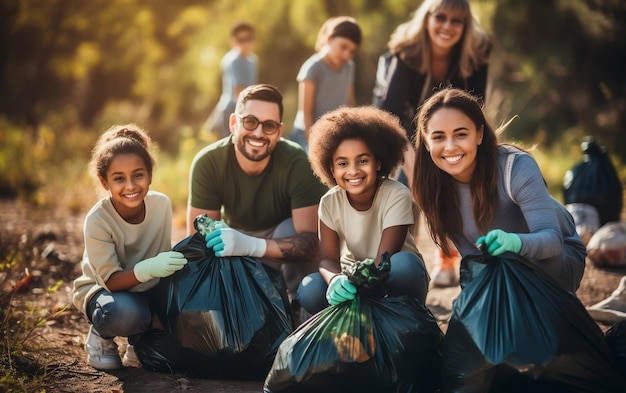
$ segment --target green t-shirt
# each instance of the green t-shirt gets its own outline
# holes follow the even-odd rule
[[[204,148],[195,156],[191,165],[189,199],[190,205],[198,209],[222,211],[222,219],[231,227],[245,231],[256,231],[272,228],[291,216],[292,209],[318,205],[321,196],[328,190],[313,173],[305,151],[298,145],[281,137],[272,155],[268,166],[260,175],[250,176],[244,173],[237,163],[231,137],[226,137]]]

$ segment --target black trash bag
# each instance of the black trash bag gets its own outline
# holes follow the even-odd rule
[[[626,320],[624,320],[614,324],[605,334],[605,339],[616,364],[617,368],[621,375],[626,377]]]
[[[590,392],[626,392],[626,381],[617,371],[601,330],[591,318],[577,297],[564,289],[525,258],[513,253],[506,253],[498,257],[483,255],[465,256],[461,262],[461,293],[454,301],[451,315],[443,346],[443,392],[508,392]]]
[[[257,258],[243,257],[216,257],[212,250],[206,248],[204,236],[197,232],[178,243],[173,249],[184,254],[189,262],[182,270],[167,278],[161,279],[155,288],[152,303],[152,308],[164,330],[153,329],[142,334],[134,345],[138,357],[145,368],[157,371],[172,372],[182,372],[198,377],[249,379],[261,380],[267,375],[279,345],[293,330],[293,319],[280,272],[265,266]]]
[[[301,325],[281,344],[271,369],[265,381],[264,393],[308,392],[373,392],[377,393],[394,392],[435,392],[441,385],[441,344],[443,335],[433,316],[428,309],[414,298],[409,296],[385,297],[381,289],[389,273],[389,257],[387,253],[377,269],[371,260],[359,263],[349,277],[351,282],[360,285],[355,299],[336,306],[330,306],[316,314]]]
[[[599,146],[592,137],[587,137],[581,145],[583,160],[566,172],[563,181],[563,192],[564,204],[582,203],[590,205],[596,208],[598,212],[601,226],[608,222],[619,221],[623,203],[623,191],[621,183],[614,166],[604,148]]]
[[[203,355],[198,352],[188,348],[183,347],[174,335],[163,330],[153,328],[139,335],[137,340],[134,345],[137,356],[141,362],[143,368],[154,371],[167,372],[171,374],[178,373],[186,373],[190,367],[194,369],[194,365],[202,361]]]

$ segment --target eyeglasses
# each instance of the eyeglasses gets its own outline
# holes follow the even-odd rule
[[[449,17],[447,14],[439,12],[441,13],[432,14],[437,24],[446,24],[449,20],[451,25],[451,26],[459,28],[465,24],[465,19],[463,18],[459,18]]]
[[[275,134],[283,123],[272,120],[268,120],[260,122],[258,118],[252,115],[248,115],[244,116],[239,114],[235,115],[240,118],[243,128],[249,131],[255,131],[259,125],[262,125],[262,129],[263,133],[267,135],[271,135]]]

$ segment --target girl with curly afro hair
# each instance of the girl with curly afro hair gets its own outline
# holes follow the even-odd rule
[[[319,273],[310,274],[302,280],[297,293],[298,301],[305,310],[313,314],[328,306],[352,300],[356,294],[356,289],[345,273],[347,267],[359,261],[372,258],[377,266],[380,262],[382,253],[388,252],[391,256],[391,272],[386,284],[387,293],[393,296],[406,295],[414,296],[424,305],[430,279],[411,232],[415,220],[414,207],[408,187],[387,177],[403,160],[403,154],[407,147],[407,137],[397,117],[383,110],[370,106],[357,107],[344,107],[327,113],[312,125],[309,140],[309,157],[314,173],[331,189],[319,200],[318,223],[320,246],[320,262]]]

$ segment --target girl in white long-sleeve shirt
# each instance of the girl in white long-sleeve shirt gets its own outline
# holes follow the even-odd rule
[[[94,148],[90,166],[95,177],[107,193],[87,214],[84,225],[85,249],[81,265],[82,275],[75,280],[72,296],[73,303],[91,324],[85,345],[88,363],[96,369],[116,369],[122,366],[117,348],[113,338],[117,336],[130,337],[143,332],[150,326],[151,318],[147,292],[158,283],[158,277],[167,277],[183,267],[188,262],[181,253],[171,251],[171,232],[172,214],[170,200],[163,194],[149,190],[154,162],[150,149],[151,140],[146,132],[132,124],[123,126],[114,126],[103,134]],[[141,366],[134,353],[133,347],[129,345],[124,358],[126,365]]]

